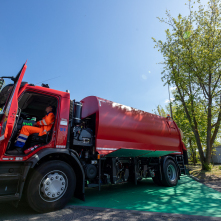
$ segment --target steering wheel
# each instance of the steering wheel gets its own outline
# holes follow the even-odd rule
[[[31,118],[31,116],[25,113],[21,113],[20,116],[20,117],[24,119]]]

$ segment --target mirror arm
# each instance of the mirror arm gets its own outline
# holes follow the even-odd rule
[[[0,77],[1,78],[8,78],[15,82],[15,77],[11,76],[12,77],[8,76],[4,76]]]

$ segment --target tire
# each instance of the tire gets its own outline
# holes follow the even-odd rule
[[[28,181],[26,192],[26,199],[30,207],[36,211],[40,213],[49,212],[61,209],[67,204],[74,194],[75,189],[76,185],[76,176],[74,171],[70,165],[62,161],[57,160],[53,160],[45,163],[41,165],[37,168],[35,170],[31,175]]]
[[[176,186],[178,182],[178,170],[176,165],[174,161],[170,159],[167,159],[163,166],[162,171],[162,181],[163,185],[169,187]]]
[[[160,174],[161,173],[157,172],[155,173],[155,177],[152,177],[153,182],[158,185],[161,186],[163,185],[162,180],[160,178]]]

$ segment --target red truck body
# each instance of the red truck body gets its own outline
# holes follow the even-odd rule
[[[6,85],[0,93],[0,107],[2,111],[0,115],[0,202],[11,201],[17,204],[25,191],[28,204],[37,212],[46,212],[56,210],[64,207],[72,196],[85,200],[85,187],[98,187],[99,191],[102,185],[133,181],[137,184],[137,181],[150,176],[157,185],[172,186],[177,185],[179,177],[186,172],[184,164],[188,164],[187,151],[182,141],[181,132],[174,121],[170,117],[166,118],[139,110],[94,96],[87,97],[78,102],[70,100],[70,93],[51,89],[47,85],[38,86],[21,82],[27,67],[25,63],[21,70],[15,78],[11,77],[15,84]],[[25,121],[30,122],[40,120],[45,115],[44,111],[48,104],[56,106],[55,121],[51,130],[41,137],[37,134],[30,135],[27,140],[24,152],[16,155],[14,144]]]
[[[183,150],[183,147],[179,130],[177,126],[173,120],[169,119],[136,109],[120,104],[97,97],[93,96],[89,96],[81,100],[82,105],[82,118],[85,118],[93,114],[96,114],[96,149],[99,154],[106,155],[116,151],[116,157],[119,149],[125,149],[124,156],[130,156],[131,152],[130,150],[138,150],[149,151],[145,153],[134,152],[133,156],[151,156],[155,155],[160,151],[159,156],[165,155],[169,152],[173,153],[175,152],[181,154]]]

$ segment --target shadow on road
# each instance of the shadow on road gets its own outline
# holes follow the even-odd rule
[[[210,221],[221,220],[213,217],[207,217],[189,216],[177,214],[154,213],[148,212],[131,211],[107,209],[103,210],[104,209],[81,208],[72,206],[69,206],[59,211],[49,213],[41,214],[36,213],[28,207],[26,203],[21,203],[19,207],[15,208],[9,204],[0,204],[0,221],[6,221],[10,220],[15,221],[71,221],[98,221],[96,220],[114,221],[112,220],[119,221],[125,220],[130,221],[140,221],[144,220],[153,221],[159,221],[164,220],[175,221],[179,220],[180,221],[207,221],[212,220]]]

